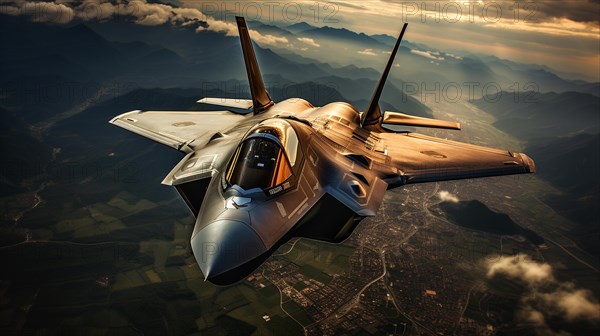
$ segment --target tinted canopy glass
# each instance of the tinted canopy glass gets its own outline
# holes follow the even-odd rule
[[[292,167],[295,165],[297,157],[298,145],[298,138],[295,131],[292,127],[286,120],[274,118],[275,119],[268,119],[255,126],[248,134],[247,138],[258,135],[269,135],[273,137],[273,139],[280,143]]]
[[[248,133],[247,137],[237,149],[227,171],[226,178],[230,185],[237,185],[246,190],[255,188],[268,189],[283,183],[292,175],[292,167],[295,163],[297,153],[298,141],[294,130],[288,123],[282,120],[267,120],[258,125]]]
[[[239,147],[232,162],[227,175],[228,182],[233,185],[237,184],[242,188],[247,190],[255,188],[267,189],[282,183],[291,176],[291,167],[280,145],[271,139],[258,137],[248,139]]]

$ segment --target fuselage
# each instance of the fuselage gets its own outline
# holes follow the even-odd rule
[[[274,105],[263,113],[249,116],[190,156],[190,160],[203,157],[207,153],[223,153],[214,166],[197,219],[191,241],[194,254],[205,276],[213,282],[226,284],[243,278],[274,251],[279,246],[293,236],[313,237],[318,239],[339,242],[348,237],[360,219],[376,213],[359,206],[349,209],[348,205],[372,196],[370,192],[382,193],[379,189],[369,188],[369,184],[382,176],[375,176],[371,168],[374,163],[366,160],[366,150],[372,158],[375,148],[365,144],[364,139],[371,135],[359,128],[359,113],[352,105],[345,103],[333,103],[320,107],[314,107],[303,99],[289,99]],[[277,158],[265,158],[262,163],[259,148],[248,154],[239,152],[252,145],[243,145],[253,141],[260,145],[264,142],[279,142],[268,131],[261,133],[260,129],[273,128],[280,133],[286,133],[284,141],[289,142],[291,137],[297,138],[297,148],[291,149],[285,148],[286,161],[289,166],[290,174],[256,187],[252,185],[257,178]],[[234,169],[239,166],[244,169],[245,181],[233,180],[236,175]],[[333,210],[340,218],[328,218],[327,213]],[[352,166],[356,174],[349,175],[345,166]],[[381,160],[385,162],[385,153],[380,152]],[[289,156],[294,155],[292,164]],[[287,169],[277,168],[285,173]]]

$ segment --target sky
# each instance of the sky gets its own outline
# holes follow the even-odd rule
[[[579,73],[568,77],[580,77],[592,81],[600,81],[600,6],[600,0],[541,1],[444,0],[424,1],[385,0],[347,1],[320,1],[308,0],[286,1],[269,0],[263,1],[226,1],[166,0],[159,4],[157,0],[56,0],[52,2],[45,0],[0,0],[0,12],[12,15],[26,15],[35,21],[49,21],[55,24],[65,24],[75,20],[105,20],[115,15],[129,15],[134,17],[137,24],[154,25],[168,22],[185,25],[197,20],[207,21],[208,25],[205,29],[221,32],[228,35],[237,35],[233,15],[243,15],[248,20],[257,20],[267,24],[287,25],[302,22],[317,26],[329,26],[348,29],[369,34],[382,34],[397,35],[403,22],[409,22],[408,41],[425,44],[435,49],[450,52],[487,54],[519,62],[546,65],[562,73]],[[255,32],[251,35],[257,43],[267,45],[281,42],[276,37]]]

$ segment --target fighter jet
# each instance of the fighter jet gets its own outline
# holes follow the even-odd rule
[[[191,240],[193,254],[206,279],[219,286],[237,282],[255,270],[279,247],[293,237],[302,237],[336,243],[347,239],[362,219],[376,215],[386,190],[409,184],[535,172],[534,162],[525,154],[467,144],[407,131],[398,132],[390,129],[390,125],[439,128],[459,130],[461,125],[454,122],[418,117],[398,112],[379,110],[379,100],[407,25],[404,25],[366,110],[361,112],[349,103],[337,101],[318,108],[298,97],[275,103],[265,88],[244,17],[236,18],[252,99],[203,98],[198,102],[223,106],[246,113],[227,111],[132,111],[113,118],[111,123],[185,153],[183,158],[161,182],[166,185],[174,186],[196,218]]]

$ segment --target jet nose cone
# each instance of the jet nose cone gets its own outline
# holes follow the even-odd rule
[[[191,243],[192,248],[195,258],[207,280],[211,279],[236,268],[248,262],[266,252],[265,246],[260,238],[254,230],[243,222],[231,220],[218,220],[208,225],[201,230],[192,238]]]

